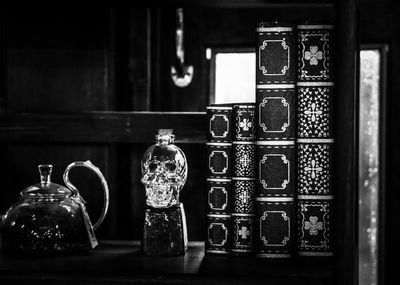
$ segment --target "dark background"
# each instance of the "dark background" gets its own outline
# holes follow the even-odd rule
[[[48,12],[41,9],[8,9],[3,12],[5,79],[2,96],[4,110],[8,113],[33,113],[45,116],[49,114],[61,115],[105,111],[120,114],[125,111],[147,111],[204,112],[209,100],[209,62],[205,57],[207,48],[242,47],[253,47],[255,36],[254,28],[257,22],[266,19],[280,19],[299,23],[311,18],[316,22],[334,21],[334,8],[325,8],[325,4],[315,6],[310,14],[308,6],[296,5],[286,9],[278,5],[272,9],[259,9],[257,1],[239,5],[229,4],[208,6],[207,2],[185,8],[185,56],[187,64],[195,66],[193,82],[186,88],[175,87],[170,76],[170,67],[175,61],[175,8],[160,8],[152,4],[149,8],[138,7],[127,9],[91,8],[72,9],[68,8]],[[61,176],[66,166],[72,161],[89,159],[103,171],[110,185],[111,197],[110,211],[103,226],[99,229],[98,237],[105,239],[140,239],[144,200],[144,190],[140,182],[140,159],[145,150],[152,142],[153,136],[145,143],[97,143],[96,138],[87,143],[72,143],[38,139],[41,143],[33,143],[22,138],[11,143],[3,143],[2,152],[7,166],[2,179],[9,190],[2,193],[0,205],[2,212],[18,197],[19,191],[30,184],[38,182],[37,164],[54,163],[53,182],[62,183]],[[205,194],[205,150],[204,143],[189,141],[180,145],[186,154],[189,162],[189,176],[181,196],[188,216],[189,240],[204,240]],[[71,181],[77,181],[78,187],[88,202],[88,209],[94,218],[102,206],[99,184],[94,175],[73,169]],[[60,119],[59,129],[67,128],[70,123]],[[156,134],[155,122],[149,121],[148,126]],[[141,136],[142,129],[132,131],[132,136]],[[32,127],[40,127],[40,122],[34,123]],[[71,135],[65,130],[65,136]]]
[[[157,1],[150,1],[148,7],[124,8],[63,8],[48,10],[39,7],[2,9],[1,28],[2,69],[0,103],[0,112],[15,113],[58,114],[72,114],[97,111],[188,111],[203,112],[209,101],[209,63],[205,57],[206,48],[235,47],[252,47],[254,40],[254,26],[260,20],[275,19],[299,22],[310,20],[317,22],[335,21],[335,11],[324,6],[333,1],[312,1],[321,4],[308,11],[307,1],[300,1],[294,9],[281,8],[280,4],[288,1],[271,1],[278,4],[272,9],[258,9],[259,4],[265,1],[194,1],[189,5],[185,1],[185,60],[195,67],[195,76],[190,86],[183,89],[175,87],[170,78],[170,67],[174,62],[174,43],[175,7],[182,3],[173,2],[170,8],[159,8]],[[43,163],[54,163],[53,181],[62,184],[62,172],[71,161],[89,159],[102,170],[110,186],[110,205],[109,214],[97,233],[99,239],[140,239],[144,200],[144,191],[140,181],[140,157],[152,141],[137,143],[93,141],[71,142],[20,139],[9,142],[2,140],[0,144],[1,169],[0,174],[0,214],[18,199],[20,189],[39,181],[37,165]],[[400,184],[397,172],[400,153],[397,143],[400,135],[399,115],[400,49],[400,10],[398,1],[356,0],[358,11],[359,44],[381,43],[389,46],[387,72],[387,109],[385,113],[387,134],[383,139],[386,150],[386,184],[384,190],[386,204],[384,208],[385,226],[383,246],[386,250],[385,262],[400,254],[397,242],[399,235],[398,209]],[[188,215],[189,240],[203,240],[205,208],[205,148],[203,143],[189,141],[179,145],[187,155],[189,163],[189,176],[181,197]],[[94,176],[85,170],[73,170],[71,178],[88,202],[88,209],[93,221],[100,211],[102,203],[99,183]],[[396,276],[391,262],[386,262],[387,276]],[[132,136],[140,136],[141,129],[133,131]],[[61,120],[58,128],[63,129],[67,123]],[[149,122],[148,128],[156,130],[154,122]]]

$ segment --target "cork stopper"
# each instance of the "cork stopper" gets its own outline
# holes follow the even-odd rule
[[[158,129],[158,133],[156,136],[157,143],[166,144],[170,144],[174,143],[175,136],[173,133],[173,129]]]

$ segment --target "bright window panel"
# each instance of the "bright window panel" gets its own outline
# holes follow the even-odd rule
[[[215,103],[227,103],[250,102],[255,102],[255,53],[216,53],[215,58]]]
[[[378,242],[377,237],[379,225],[378,226],[379,182],[380,177],[379,168],[379,136],[380,132],[379,128],[380,68],[381,55],[379,50],[361,50],[360,55],[360,113],[359,121],[360,125],[359,134],[359,285],[366,285],[377,284],[378,252]]]

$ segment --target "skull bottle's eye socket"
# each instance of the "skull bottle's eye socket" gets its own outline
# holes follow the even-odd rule
[[[150,172],[155,172],[158,167],[159,163],[157,162],[150,162],[150,165],[149,163],[148,168]]]
[[[172,162],[166,162],[165,164],[165,168],[170,172],[175,172],[176,168],[176,164]]]

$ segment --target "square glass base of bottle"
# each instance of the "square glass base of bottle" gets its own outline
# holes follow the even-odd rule
[[[184,255],[187,249],[187,238],[186,219],[183,205],[181,202],[180,204],[169,208],[163,209],[148,207],[145,211],[144,227],[143,231],[142,248],[143,253],[147,255]]]

